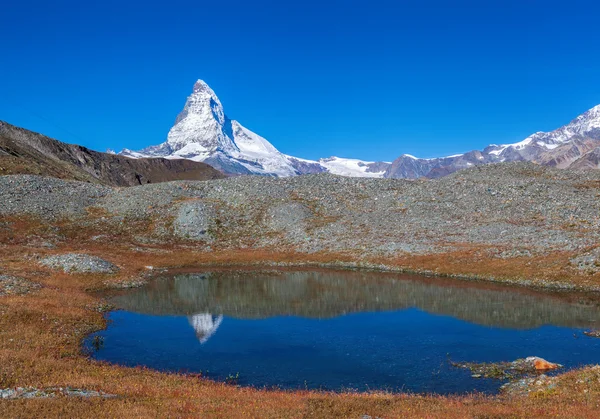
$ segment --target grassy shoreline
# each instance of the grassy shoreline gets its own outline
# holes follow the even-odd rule
[[[465,264],[467,250],[451,255],[433,255],[419,259],[362,260],[351,254],[302,254],[250,250],[246,251],[199,253],[192,248],[171,245],[147,247],[144,251],[132,251],[132,245],[71,242],[54,249],[33,248],[17,244],[0,247],[0,257],[3,273],[17,276],[42,285],[41,289],[22,295],[0,296],[0,388],[31,387],[39,388],[68,387],[99,391],[118,396],[114,398],[84,398],[61,396],[48,399],[0,400],[0,411],[3,417],[126,417],[354,417],[361,418],[365,415],[384,418],[403,417],[524,417],[541,416],[598,417],[600,401],[600,372],[592,368],[583,368],[560,375],[555,388],[519,396],[511,395],[485,396],[476,394],[456,396],[393,394],[383,392],[361,393],[330,393],[314,391],[287,391],[244,388],[210,381],[198,376],[162,373],[143,368],[128,368],[94,361],[85,356],[81,343],[85,336],[107,326],[102,311],[103,300],[95,291],[127,286],[128,281],[144,279],[150,265],[156,270],[168,268],[244,265],[282,267],[292,266],[390,270],[394,272],[425,271],[439,275],[459,275],[465,280],[464,268],[475,267],[471,277],[480,280],[487,274],[497,282],[530,286],[562,284],[556,289],[590,289],[591,278],[565,277],[560,271],[541,270],[541,275],[529,282],[507,276],[490,275],[497,267],[498,261],[477,266]],[[72,252],[77,251],[102,257],[119,265],[122,271],[114,275],[56,273],[36,263],[44,255]],[[517,270],[531,261],[501,261],[507,273]],[[463,264],[463,271],[451,272],[456,264]],[[437,263],[437,271],[429,268]]]

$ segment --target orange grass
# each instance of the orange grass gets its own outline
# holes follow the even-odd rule
[[[97,309],[102,303],[100,295],[91,291],[106,288],[108,284],[134,279],[147,272],[145,266],[164,267],[199,266],[203,264],[248,264],[274,262],[296,265],[303,264],[324,265],[356,262],[381,263],[393,268],[487,277],[494,276],[496,280],[509,281],[525,277],[534,278],[537,283],[558,282],[590,287],[600,283],[598,275],[576,275],[562,267],[570,255],[566,253],[534,258],[494,259],[485,256],[485,247],[464,247],[448,254],[387,259],[361,259],[355,254],[305,254],[264,250],[202,252],[180,245],[146,246],[146,251],[134,251],[131,243],[110,238],[104,241],[81,240],[78,236],[66,239],[58,249],[33,248],[25,246],[25,235],[40,228],[17,220],[9,236],[0,237],[0,271],[42,284],[43,288],[26,295],[0,297],[0,387],[71,387],[102,391],[119,396],[111,399],[80,399],[72,397],[0,401],[0,417],[123,417],[334,418],[361,418],[365,415],[384,418],[440,418],[569,417],[600,418],[600,378],[595,370],[583,369],[561,375],[556,389],[519,397],[470,395],[449,397],[382,393],[328,393],[312,391],[286,391],[245,388],[209,381],[197,376],[162,373],[142,368],[127,368],[94,361],[82,354],[81,340],[92,331],[105,327],[105,320]],[[106,258],[122,267],[119,274],[111,276],[56,273],[40,266],[36,260],[44,255],[80,251]]]

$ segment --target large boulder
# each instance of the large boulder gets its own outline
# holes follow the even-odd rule
[[[562,365],[550,362],[542,358],[533,356],[534,357],[526,357],[525,362],[530,364],[536,371],[545,371],[557,369],[562,367]]]

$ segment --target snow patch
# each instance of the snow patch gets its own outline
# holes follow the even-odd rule
[[[351,159],[335,157],[331,157],[331,158],[319,160],[319,163],[327,169],[330,173],[343,176],[356,177],[383,178],[385,171],[377,172],[368,172],[369,166],[375,162],[364,161],[356,159]]]

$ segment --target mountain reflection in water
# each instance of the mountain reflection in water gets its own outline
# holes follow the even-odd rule
[[[200,342],[204,343],[214,334],[223,320],[223,316],[244,319],[253,319],[280,316],[294,316],[312,318],[332,318],[349,313],[391,311],[414,308],[433,314],[446,315],[480,325],[516,329],[530,329],[545,325],[576,328],[593,327],[600,324],[600,309],[594,304],[577,302],[556,294],[496,286],[492,287],[451,280],[366,272],[272,271],[216,271],[203,273],[184,273],[156,279],[146,286],[114,297],[113,301],[118,307],[133,312],[157,315],[186,315]]]
[[[108,313],[108,328],[88,336],[85,344],[92,349],[94,359],[135,367],[140,365],[163,371],[200,373],[210,379],[225,381],[233,375],[241,386],[294,389],[411,391],[424,393],[463,394],[475,391],[496,393],[503,382],[499,380],[473,378],[468,370],[453,368],[448,360],[471,362],[500,362],[535,355],[565,366],[564,370],[600,362],[600,340],[581,335],[582,329],[600,327],[599,298],[594,294],[549,292],[450,279],[388,273],[341,271],[253,270],[212,268],[204,273],[174,272],[157,277],[142,288],[116,292],[110,300],[121,309]],[[102,338],[103,346],[94,349],[93,343],[98,335]]]
[[[215,333],[223,320],[223,315],[215,316],[209,313],[201,313],[188,316],[188,320],[190,324],[194,329],[196,333],[196,336],[201,344],[206,343],[211,336]]]

